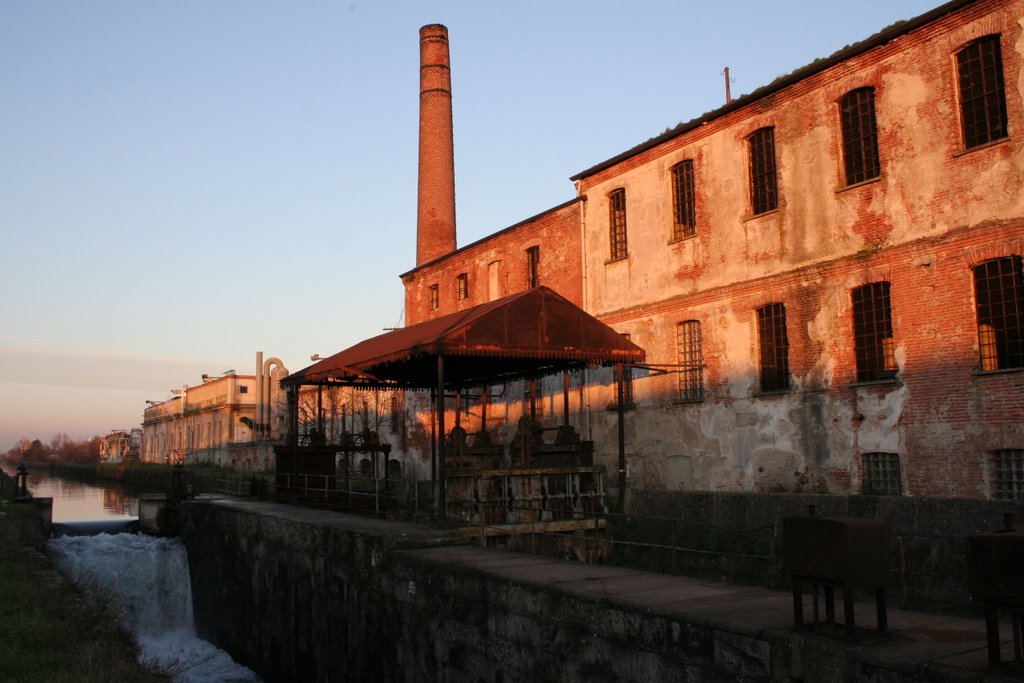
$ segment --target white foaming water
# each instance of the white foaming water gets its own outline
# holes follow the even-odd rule
[[[236,663],[228,654],[197,637],[193,627],[192,603],[186,551],[180,540],[151,537],[133,534],[101,534],[94,536],[66,536],[50,540],[49,545],[53,557],[59,569],[88,595],[98,595],[108,600],[120,614],[123,625],[134,634],[141,648],[141,659],[145,662],[153,662],[170,673],[177,683],[259,682],[259,678],[250,670]]]

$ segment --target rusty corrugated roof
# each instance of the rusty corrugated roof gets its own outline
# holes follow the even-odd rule
[[[617,332],[550,289],[544,286],[370,338],[289,376],[282,382],[292,385],[329,384],[353,384],[425,389],[437,387],[437,357],[445,357],[445,386],[467,386],[525,376],[554,372],[587,364],[640,363],[646,358],[644,351]]]

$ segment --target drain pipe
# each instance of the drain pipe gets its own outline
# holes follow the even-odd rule
[[[262,368],[262,375],[260,379],[261,388],[258,393],[262,398],[262,414],[265,433],[268,438],[273,438],[271,421],[273,416],[273,412],[271,403],[272,397],[272,373],[271,369],[274,367],[280,368],[287,375],[288,372],[282,361],[276,357],[272,357],[264,361]]]
[[[263,352],[259,350],[256,354],[255,410],[255,425],[256,437],[260,438],[262,434],[263,414],[263,403],[262,392],[263,384],[262,380],[263,372]]]

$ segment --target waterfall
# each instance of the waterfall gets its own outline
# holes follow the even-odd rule
[[[176,683],[220,683],[230,681],[260,681],[253,672],[233,661],[229,655],[197,637],[193,625],[191,594],[186,550],[180,540],[122,533],[111,535],[106,533],[93,536],[65,536],[49,540],[49,547],[57,567],[87,595],[107,600],[118,613],[125,628],[134,634],[141,650],[140,660],[155,664],[171,674]]]

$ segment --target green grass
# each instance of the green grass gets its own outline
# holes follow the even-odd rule
[[[36,512],[31,504],[17,503],[0,506],[0,681],[11,683],[108,683],[112,681],[131,681],[141,683],[168,682],[170,677],[142,667],[136,660],[137,649],[130,635],[120,628],[112,611],[100,602],[85,600],[57,574],[42,550],[45,541]]]

